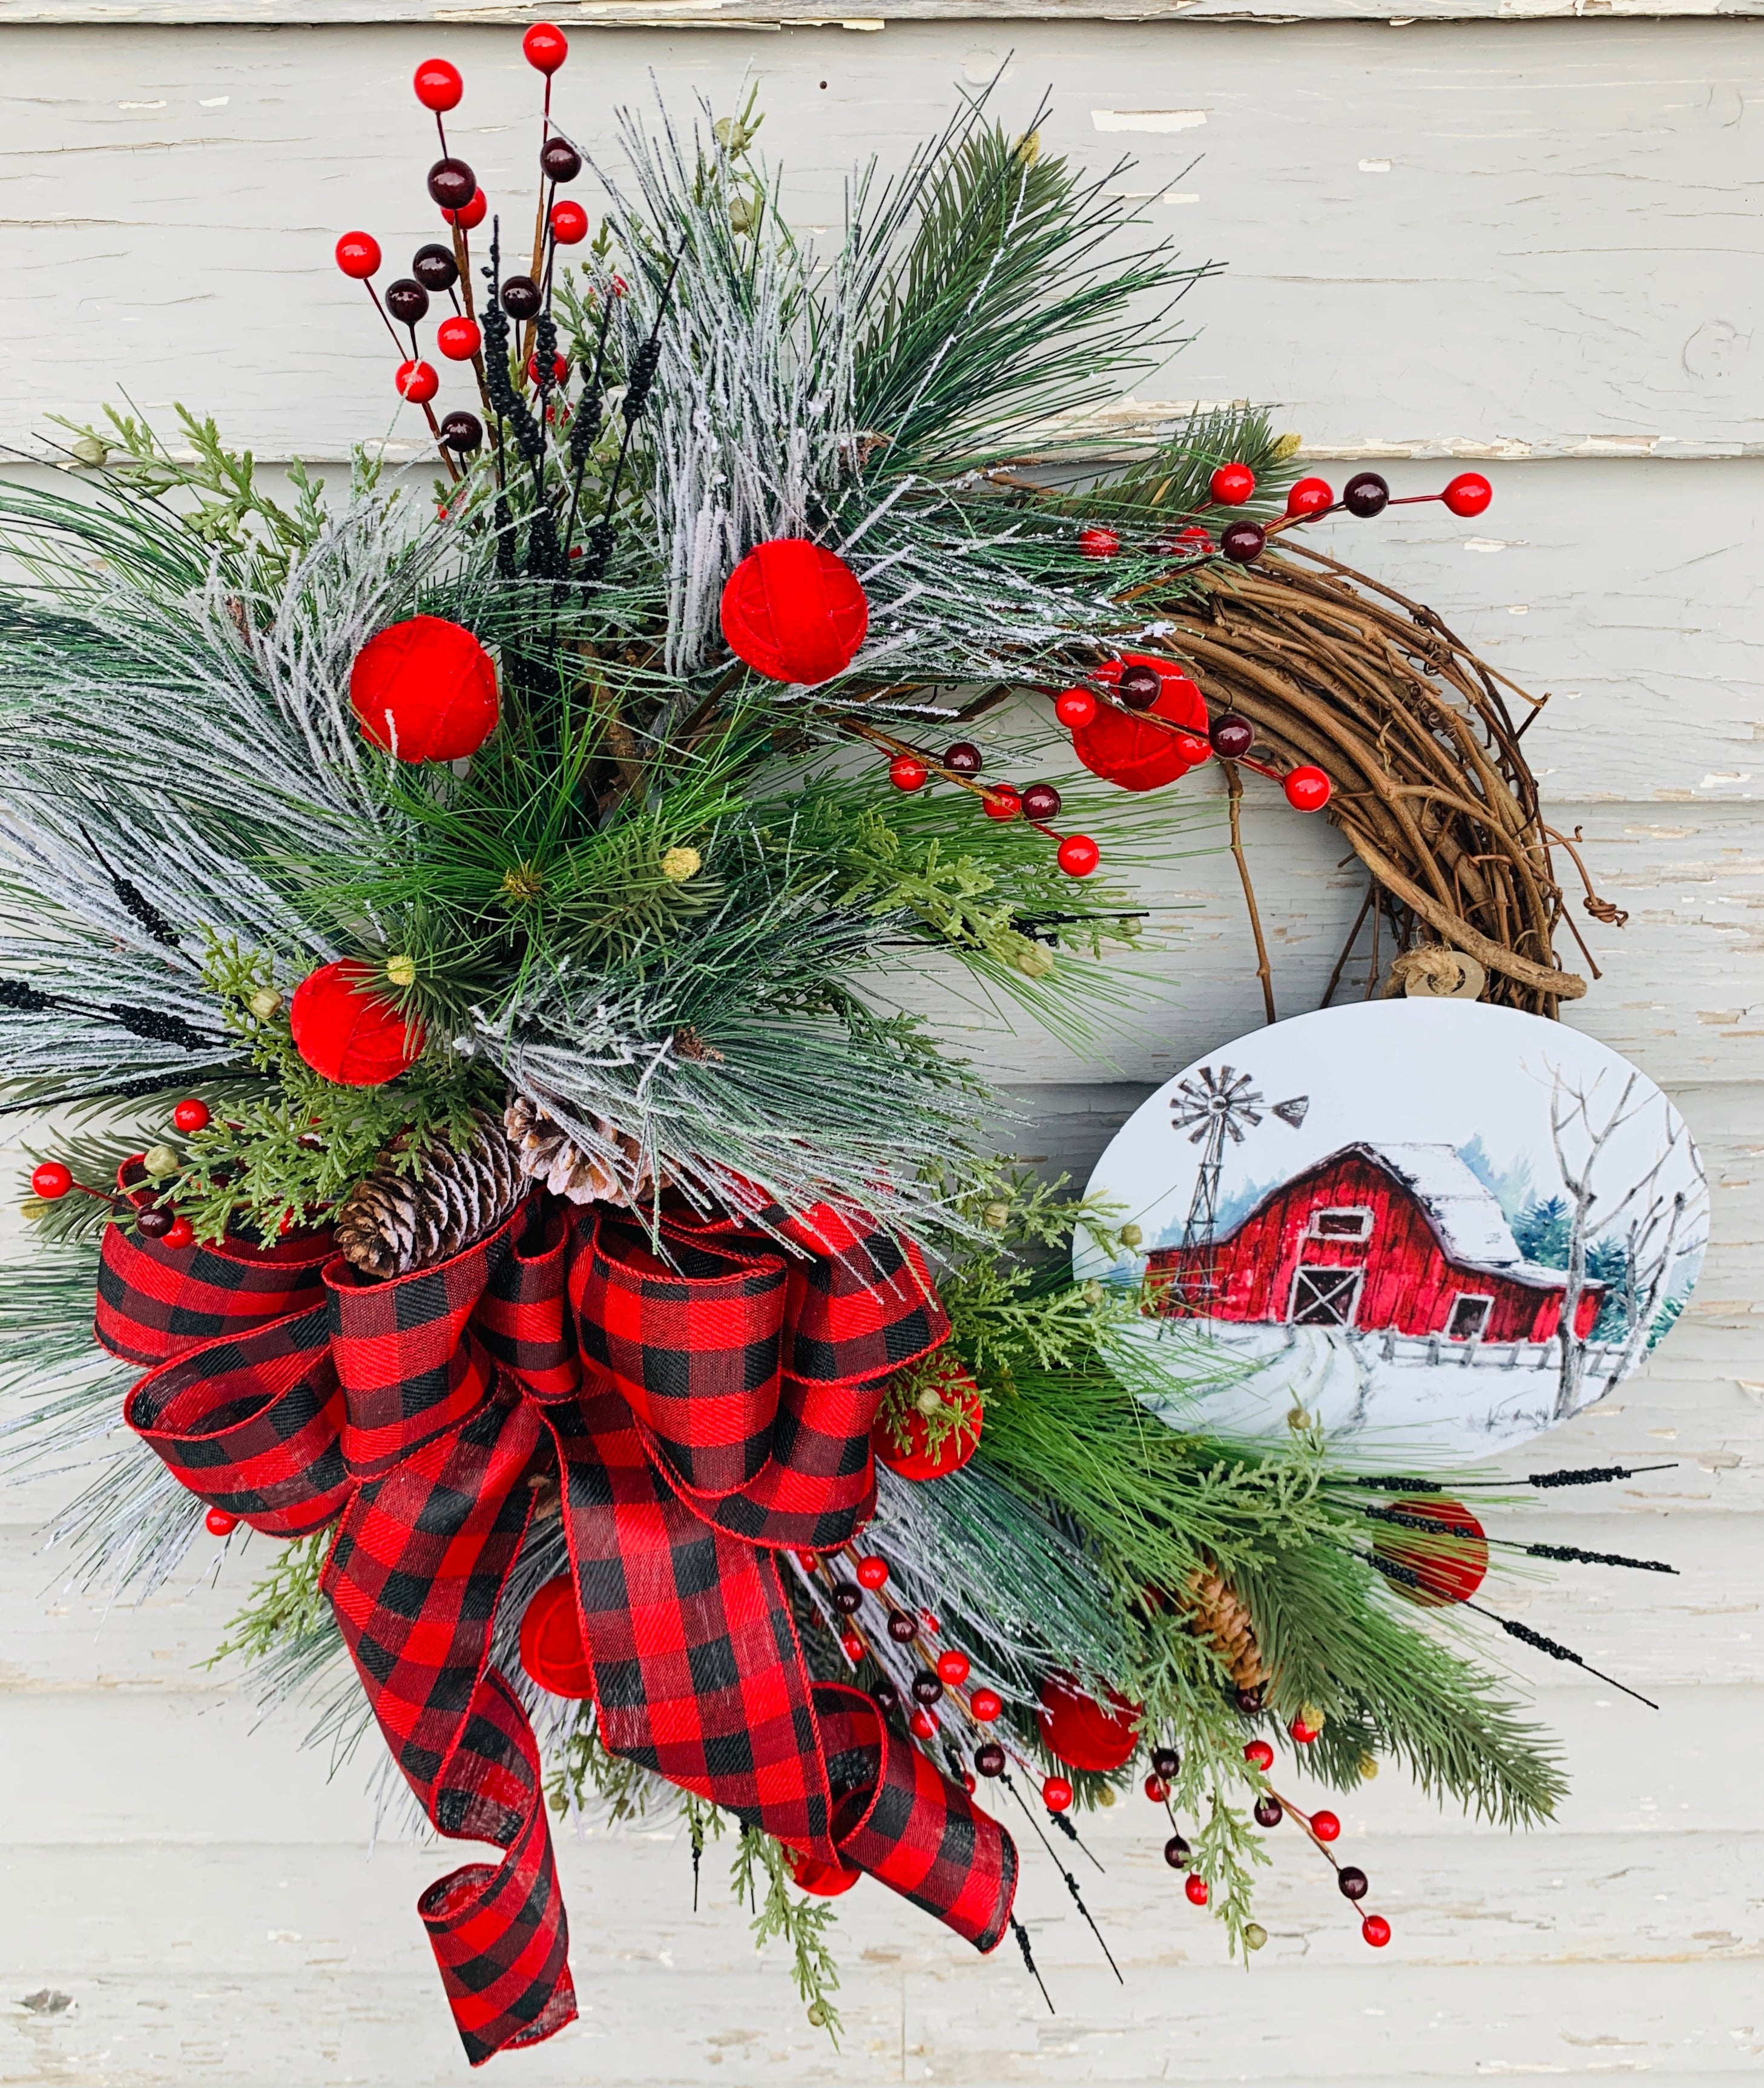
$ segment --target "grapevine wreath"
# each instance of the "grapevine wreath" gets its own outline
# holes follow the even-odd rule
[[[425,417],[443,475],[433,500],[362,450],[340,493],[296,469],[282,498],[189,414],[177,454],[131,415],[71,430],[78,495],[0,486],[15,579],[0,596],[3,1071],[31,1161],[31,1251],[3,1291],[13,1468],[91,1453],[90,1484],[54,1525],[95,1581],[151,1591],[206,1530],[277,1548],[222,1650],[255,1664],[268,1699],[315,1691],[334,1739],[374,1722],[433,1830],[501,1851],[440,1879],[419,1905],[471,2060],[556,2031],[575,2012],[547,1812],[679,1809],[693,1859],[726,1831],[765,1933],[786,1936],[811,2021],[837,2031],[828,1902],[867,1873],[986,1951],[1008,1934],[1034,1975],[1034,1940],[1012,1910],[1020,1861],[1054,1865],[1085,1918],[1075,1816],[1143,1777],[1173,1875],[1253,1953],[1252,1872],[1283,1816],[1325,1857],[1370,1945],[1391,1940],[1326,1805],[1294,1799],[1293,1776],[1344,1789],[1395,1760],[1425,1787],[1511,1824],[1547,1818],[1565,1787],[1556,1755],[1451,1629],[1499,1559],[1472,1510],[1425,1476],[1365,1470],[1300,1423],[1280,1443],[1242,1444],[1148,1419],[1121,1332],[1141,1309],[1132,1290],[1073,1281],[1060,1250],[1116,1221],[991,1152],[985,1084],[890,999],[889,980],[936,966],[1070,1034],[1127,991],[1141,918],[1122,869],[1218,811],[1182,778],[1215,760],[1269,985],[1236,812],[1245,779],[1334,824],[1367,868],[1372,975],[1547,1013],[1585,987],[1555,951],[1566,906],[1506,686],[1425,611],[1292,541],[1308,519],[1394,505],[1380,477],[1303,477],[1258,412],[1210,413],[1120,464],[1058,440],[1174,346],[1170,308],[1204,271],[1132,243],[1128,205],[974,103],[893,178],[860,173],[834,252],[799,245],[755,155],[753,109],[691,135],[631,123],[599,224],[571,194],[584,161],[550,109],[565,38],[540,24],[524,41],[546,92],[539,205],[486,195],[446,136],[461,76],[435,59],[414,80],[439,135],[434,236],[387,287],[379,241],[350,231],[335,253],[392,338],[397,395]],[[1437,498],[1472,517],[1491,490],[1464,472]],[[1223,1367],[1197,1332],[1186,1363],[1197,1386]]]

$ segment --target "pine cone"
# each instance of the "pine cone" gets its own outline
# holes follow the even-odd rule
[[[420,1145],[417,1165],[410,1166],[411,1146],[402,1140],[393,1145],[338,1209],[333,1223],[336,1244],[351,1264],[378,1278],[392,1277],[448,1259],[501,1224],[529,1188],[501,1123],[490,1112],[478,1112],[470,1139],[457,1148],[435,1137]]]
[[[1234,1590],[1217,1572],[1197,1570],[1190,1579],[1187,1590],[1191,1623],[1197,1634],[1209,1641],[1222,1662],[1237,1689],[1254,1689],[1271,1679],[1262,1663],[1250,1615]]]
[[[597,1116],[592,1119],[596,1131],[606,1143],[616,1148],[629,1163],[629,1180],[605,1157],[585,1151],[573,1142],[566,1131],[529,1096],[517,1095],[504,1112],[503,1126],[522,1176],[573,1202],[585,1204],[599,1200],[627,1208],[668,1182],[665,1175],[658,1177],[647,1163],[639,1141]]]

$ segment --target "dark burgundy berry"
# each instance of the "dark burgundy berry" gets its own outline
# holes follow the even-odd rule
[[[1157,1776],[1167,1782],[1175,1778],[1180,1769],[1180,1757],[1176,1749],[1166,1747],[1155,1749],[1151,1755],[1152,1769]]]
[[[559,183],[569,183],[580,173],[582,163],[580,154],[562,137],[554,136],[548,139],[542,147],[540,156],[542,169],[549,180]]]
[[[1133,663],[1124,669],[1115,688],[1121,704],[1130,709],[1141,712],[1150,709],[1160,695],[1162,686],[1162,678],[1154,669],[1141,663]]]
[[[1265,532],[1260,525],[1245,520],[1231,524],[1222,533],[1219,540],[1221,551],[1228,560],[1242,564],[1252,563],[1261,556],[1265,544]]]
[[[1258,1684],[1249,1688],[1240,1688],[1235,1691],[1235,1701],[1238,1709],[1247,1715],[1252,1715],[1261,1711],[1264,1706],[1264,1690],[1262,1685]]]
[[[1369,1881],[1366,1873],[1358,1867],[1345,1866],[1339,1870],[1338,1876],[1338,1889],[1343,1896],[1355,1902],[1365,1898],[1369,1888]]]
[[[477,417],[468,411],[461,409],[448,413],[441,422],[441,440],[447,447],[461,454],[473,452],[482,446],[484,438],[483,427]]]
[[[1350,513],[1360,519],[1371,519],[1381,512],[1391,498],[1388,482],[1377,473],[1366,472],[1355,474],[1346,482],[1341,503]]]
[[[863,1590],[857,1584],[846,1580],[836,1584],[832,1592],[832,1598],[835,1608],[844,1615],[853,1615],[860,1608],[863,1599]]]
[[[877,1684],[871,1693],[876,1702],[885,1713],[893,1713],[899,1709],[902,1701],[899,1688],[890,1680],[884,1679]]]
[[[970,742],[958,742],[951,745],[945,751],[943,766],[958,775],[971,776],[978,772],[983,763],[980,749]]]
[[[426,316],[429,308],[429,298],[426,292],[416,280],[401,279],[391,285],[384,294],[384,303],[393,318],[407,325],[414,325]]]
[[[928,1706],[938,1702],[944,1694],[944,1684],[932,1671],[922,1669],[914,1675],[910,1686],[913,1696],[919,1705]]]
[[[477,181],[473,170],[464,160],[449,156],[439,160],[431,167],[427,179],[428,190],[433,201],[443,210],[462,211],[477,192]]]
[[[980,1774],[990,1778],[997,1778],[1004,1773],[1006,1760],[1004,1749],[999,1743],[989,1741],[983,1744],[975,1750],[974,1759],[975,1765]]]
[[[438,243],[430,243],[420,248],[412,260],[412,274],[426,290],[439,294],[450,289],[458,280],[459,270],[454,255],[448,248]]]
[[[1254,1817],[1262,1827],[1271,1828],[1280,1824],[1284,1816],[1283,1807],[1278,1799],[1269,1795],[1258,1799],[1253,1808]]]
[[[533,317],[539,311],[542,300],[539,287],[531,277],[518,275],[505,279],[501,289],[501,302],[504,310],[510,316],[518,320],[525,320]]]
[[[1237,714],[1227,713],[1213,722],[1208,736],[1216,753],[1225,759],[1237,759],[1247,755],[1253,744],[1256,732],[1248,720]],[[1252,1691],[1239,1691],[1240,1709],[1261,1709],[1261,1694],[1260,1688]],[[1252,1694],[1257,1700],[1253,1707],[1245,1706],[1240,1700]]]
[[[917,1628],[914,1619],[905,1612],[895,1611],[890,1615],[888,1624],[888,1635],[897,1643],[908,1643],[915,1637]]]
[[[1034,821],[1047,822],[1057,816],[1061,808],[1061,799],[1058,790],[1050,784],[1038,783],[1029,785],[1022,793],[1021,807],[1024,815]]]
[[[1189,1846],[1183,1837],[1175,1833],[1165,1843],[1163,1851],[1164,1859],[1167,1865],[1173,1869],[1181,1870],[1187,1868],[1191,1855]]]
[[[162,1204],[145,1206],[138,1211],[135,1219],[136,1230],[144,1238],[155,1240],[164,1239],[172,1230],[177,1222],[175,1212],[169,1206]]]

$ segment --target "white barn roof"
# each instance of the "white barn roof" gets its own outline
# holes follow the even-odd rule
[[[1521,1253],[1506,1218],[1493,1194],[1449,1144],[1359,1141],[1341,1151],[1361,1153],[1407,1188],[1421,1206],[1448,1257],[1456,1264],[1536,1287],[1560,1289],[1566,1283],[1566,1272],[1527,1261]]]

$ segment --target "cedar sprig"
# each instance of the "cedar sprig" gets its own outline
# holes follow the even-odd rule
[[[835,1911],[828,1903],[794,1893],[788,1853],[773,1837],[744,1825],[739,1834],[730,1876],[736,1899],[752,1910],[751,1929],[759,1946],[777,1938],[791,1949],[793,1979],[811,2026],[825,2030],[836,2050],[842,2023],[832,1996],[839,1986],[838,1970],[827,1938],[835,1923]],[[763,1876],[764,1894],[758,1890]]]

